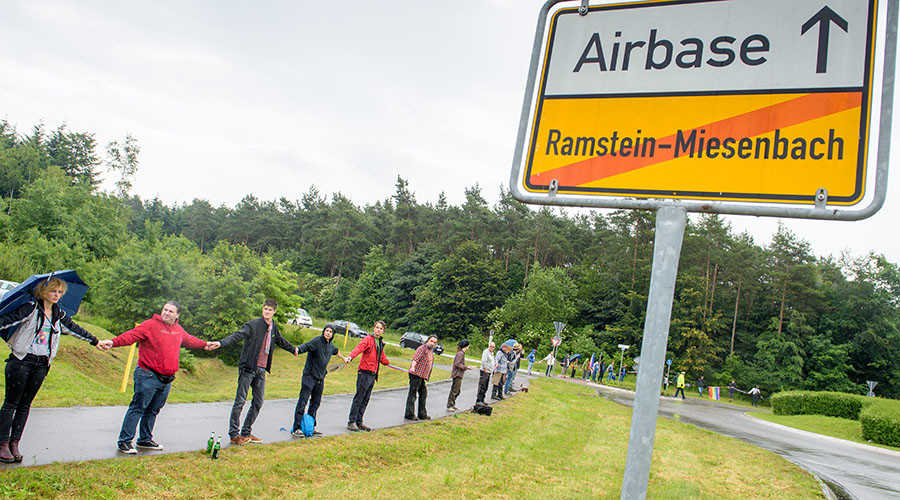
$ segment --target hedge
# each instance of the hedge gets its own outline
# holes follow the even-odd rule
[[[867,397],[859,395],[833,392],[791,391],[774,394],[771,398],[773,413],[780,415],[790,415],[811,414],[838,417],[860,421],[863,438],[869,441],[890,446],[900,447],[900,401]]]
[[[893,400],[875,400],[877,401],[864,409],[860,415],[860,420],[863,438],[870,441],[890,446],[900,447],[900,402]]]
[[[858,420],[861,410],[876,400],[858,395],[834,392],[794,391],[775,393],[771,398],[771,402],[774,413],[780,415],[793,415],[810,414],[830,416]]]

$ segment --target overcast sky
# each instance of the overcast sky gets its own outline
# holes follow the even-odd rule
[[[298,199],[313,183],[322,193],[342,192],[360,206],[391,196],[397,175],[407,179],[419,202],[435,201],[442,191],[453,205],[462,203],[466,187],[479,184],[492,205],[509,177],[537,17],[544,0],[489,0],[360,2],[234,1],[154,1],[150,2],[33,0],[0,2],[0,115],[26,134],[40,121],[52,130],[65,122],[72,131],[95,133],[102,151],[108,142],[132,133],[142,148],[133,192],[146,200],[157,196],[169,205],[199,198],[231,206],[250,193],[263,200]],[[816,255],[881,253],[900,263],[900,189],[894,181],[881,212],[861,222],[784,221],[798,236],[810,242]],[[749,230],[759,244],[766,244],[777,227],[777,218],[727,217],[737,231]]]

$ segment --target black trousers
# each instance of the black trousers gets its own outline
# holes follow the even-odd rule
[[[409,372],[409,390],[406,405],[405,416],[410,417],[414,415],[413,411],[418,395],[418,410],[416,415],[421,419],[427,416],[426,404],[427,392],[427,385],[425,379]]]
[[[49,357],[27,354],[21,361],[11,353],[7,361],[5,372],[5,398],[0,413],[0,443],[20,440],[29,414],[31,405],[49,370]]]
[[[324,379],[317,379],[309,375],[304,374],[302,377],[302,384],[295,410],[294,420],[292,430],[300,429],[304,413],[308,413],[315,421],[317,412],[320,405],[324,387]]]
[[[479,382],[478,390],[476,399],[476,403],[484,403],[484,401],[487,389],[490,384],[492,374],[482,370],[480,371]]]
[[[367,371],[358,371],[357,384],[356,392],[352,401],[350,413],[348,420],[348,424],[362,424],[365,411],[372,391],[375,383],[375,374]]]

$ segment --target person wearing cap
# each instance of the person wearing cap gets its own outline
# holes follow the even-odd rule
[[[308,413],[317,424],[316,417],[317,411],[320,405],[324,387],[324,379],[328,371],[327,365],[333,355],[341,357],[345,364],[350,362],[350,358],[341,355],[338,348],[332,342],[336,326],[329,322],[323,329],[322,334],[297,347],[298,354],[307,353],[306,359],[302,376],[301,387],[296,407],[292,430],[292,434],[296,436],[303,436],[301,429],[301,424],[304,413]],[[314,429],[313,434],[317,435],[322,434]]]
[[[451,373],[452,384],[448,398],[447,405],[447,410],[457,411],[458,409],[455,404],[457,398],[461,391],[462,380],[466,370],[472,369],[466,365],[465,357],[465,353],[470,346],[470,342],[466,339],[462,339],[458,343],[457,351],[453,363]]]
[[[250,443],[262,443],[262,440],[251,433],[252,427],[264,402],[265,382],[265,374],[271,370],[274,351],[272,347],[276,345],[296,356],[298,350],[282,336],[274,319],[278,303],[273,299],[266,299],[262,308],[262,316],[247,322],[237,331],[217,342],[211,342],[211,349],[225,348],[244,342],[238,364],[239,372],[236,394],[229,420],[229,434],[231,443],[238,446]],[[246,401],[247,392],[252,389],[251,406],[244,419],[243,426],[240,426],[240,416]]]
[[[681,371],[677,378],[676,383],[676,389],[674,397],[678,396],[679,391],[681,392],[681,396],[684,401],[685,397],[684,391],[685,385],[685,371]]]
[[[523,349],[520,343],[514,343],[511,350],[508,354],[508,358],[507,377],[503,389],[503,393],[507,395],[511,392],[518,392],[511,386],[515,378],[520,365],[523,353]]]

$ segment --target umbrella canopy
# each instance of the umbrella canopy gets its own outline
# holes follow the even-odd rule
[[[582,356],[579,354],[575,353],[577,354],[572,354],[570,358],[570,361],[574,361]]]
[[[508,339],[501,345],[507,345],[512,348],[517,341],[514,339]]]
[[[52,277],[60,279],[67,283],[67,291],[59,301],[58,306],[70,316],[75,315],[85,294],[89,287],[77,274],[74,270],[64,270],[44,274],[32,275],[5,295],[0,302],[0,316],[10,313],[27,302],[35,300],[32,290],[39,283]]]

